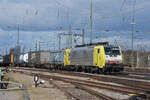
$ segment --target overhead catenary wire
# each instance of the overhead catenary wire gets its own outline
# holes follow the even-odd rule
[[[126,2],[126,0],[123,0],[120,10],[121,11],[122,11]],[[125,20],[125,15],[123,13],[122,17],[123,23]]]
[[[124,6],[126,2],[126,0],[123,0],[120,10],[121,11],[122,11]]]

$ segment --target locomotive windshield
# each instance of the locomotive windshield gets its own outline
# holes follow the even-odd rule
[[[120,51],[118,47],[104,47],[105,50],[105,54],[108,55],[120,55]]]

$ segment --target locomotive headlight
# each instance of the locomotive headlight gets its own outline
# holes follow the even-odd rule
[[[109,63],[109,60],[106,60],[106,63]]]
[[[106,59],[107,58],[110,56],[106,55]]]
[[[106,63],[110,62],[109,61],[109,57],[110,56],[106,55]]]

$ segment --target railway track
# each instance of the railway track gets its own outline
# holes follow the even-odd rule
[[[150,77],[146,78],[148,77],[144,77],[144,75],[149,76],[150,76],[150,73],[146,73],[145,75],[145,73],[141,73],[129,72],[122,72],[124,73],[115,74],[115,73],[110,75],[115,76],[128,78],[139,79],[146,80],[150,80]],[[22,68],[21,66],[21,69],[28,70],[39,71],[46,72],[57,73],[66,74],[70,73],[70,72],[66,71],[62,71],[56,70],[54,71],[46,69],[42,69],[28,68]],[[76,73],[82,76],[84,76],[82,72],[71,72],[72,73],[75,74]],[[92,74],[92,75],[96,76],[94,75],[100,75],[98,74]],[[107,76],[109,76],[108,74]]]
[[[104,100],[116,100],[113,98],[98,92],[86,87],[79,84],[74,83],[70,82],[68,83],[70,83],[76,86],[75,87],[75,88],[83,90],[89,93],[90,94],[95,96],[101,100],[101,99]],[[80,100],[80,98],[76,96],[75,96],[69,92],[67,91],[63,88],[57,84],[55,83],[51,80],[50,81],[51,85],[52,84],[59,89],[64,92],[68,94],[66,95],[68,95],[73,98],[77,100]],[[65,82],[66,82],[66,81],[65,80]],[[68,81],[67,80],[67,82],[68,82]]]
[[[99,81],[112,82],[120,84],[129,86],[143,89],[146,89],[149,94],[150,92],[150,80],[149,82],[146,80],[140,80],[143,78],[137,79],[137,77],[130,77],[126,75],[125,74],[125,78],[124,76],[119,77],[121,76],[116,76],[112,75],[114,76],[106,75],[99,75],[91,74],[76,72],[60,71],[53,71],[42,69],[36,69],[26,68],[22,68],[25,70],[41,71],[43,72],[58,73],[66,75],[79,76],[84,77],[88,77]]]
[[[63,88],[62,88],[58,85],[53,82],[52,80],[56,80],[61,81],[68,83],[70,83],[74,85],[75,85],[76,88],[83,90],[89,93],[90,94],[95,96],[101,100],[115,100],[115,99],[106,95],[93,90],[82,85],[86,85],[84,83],[80,84],[82,83],[78,82],[82,80],[76,80],[76,82],[74,78],[74,82],[71,78],[69,80],[69,78],[54,76],[50,75],[46,75],[40,74],[38,73],[39,76],[44,79],[49,81],[51,83],[56,87],[64,92],[68,95],[76,100],[80,100],[80,98],[75,96],[67,91]],[[18,72],[29,75],[34,76],[35,75],[34,71],[33,73],[20,71],[16,71],[14,72]],[[88,85],[91,86],[93,85]]]
[[[49,75],[38,74],[41,75],[39,76],[46,79],[50,79],[50,78],[52,79],[64,81],[69,83],[76,84],[76,86],[81,86],[79,85],[93,87],[101,89],[103,88],[104,89],[108,89],[108,90],[120,92],[126,94],[135,94],[140,96],[144,96],[148,98],[150,98],[149,93],[150,91],[147,86],[146,83],[144,83],[146,86],[145,85],[143,89],[141,86],[141,84],[144,84],[142,83],[138,84],[136,83],[134,87],[128,86],[127,85],[128,83],[129,85],[129,81],[127,84],[126,82],[126,86],[120,86],[107,84],[94,82],[92,81],[82,80],[69,78],[57,76]],[[79,73],[71,73],[71,75],[75,75],[78,74],[78,76],[81,76],[81,75],[85,77],[87,77],[87,76],[95,79],[100,81],[104,81],[108,82],[109,81],[113,81],[114,83],[114,78],[110,79],[112,78],[107,78],[107,79],[103,77],[100,78],[100,76],[98,77],[99,76],[94,76],[94,77],[88,74],[81,74],[79,75]],[[19,72],[30,75],[34,75],[36,73],[32,70],[34,72],[28,72],[20,71],[16,70]],[[134,81],[132,82],[131,80],[132,86],[133,84],[134,83],[138,81]],[[116,83],[119,82],[121,80],[117,80]],[[66,72],[63,72],[63,74],[66,74]],[[45,72],[44,69],[43,72]],[[124,83],[123,79],[122,80]],[[70,76],[70,73],[69,74]]]
[[[150,76],[150,73],[138,72],[124,72],[127,74],[140,75],[146,76]]]
[[[147,69],[144,69],[140,68],[142,69],[138,68],[140,69],[134,68],[134,69],[130,67],[129,69],[129,67],[125,67],[124,71],[127,72],[131,73],[129,72],[133,73],[144,74],[150,74],[150,68],[148,66]],[[148,68],[149,68],[149,69],[148,70]]]

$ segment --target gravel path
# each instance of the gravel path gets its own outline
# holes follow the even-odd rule
[[[25,85],[22,84],[22,100],[30,100],[30,96]],[[14,80],[14,82],[19,83],[18,81]],[[1,99],[0,98],[0,100],[1,100]]]
[[[0,100],[20,100],[20,95],[19,97],[18,93],[12,92],[8,91],[10,92],[0,92]]]
[[[33,77],[26,75],[18,73],[9,73],[9,76],[20,82],[24,84],[24,91],[22,91],[21,97],[23,96],[22,100],[68,100],[66,95],[61,91],[58,89],[54,88],[52,84],[49,84],[48,80],[47,82],[46,80],[44,85],[41,85],[36,88],[35,89],[34,84]],[[0,99],[0,100],[4,100],[2,99]],[[14,99],[17,100],[19,99]]]
[[[23,88],[22,96],[22,100],[30,100],[30,97],[28,91],[27,93],[27,88],[23,85],[22,89]]]

